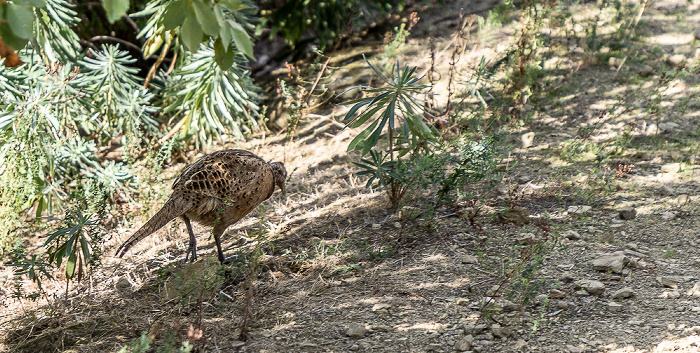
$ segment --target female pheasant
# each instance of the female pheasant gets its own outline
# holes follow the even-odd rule
[[[120,246],[116,253],[117,257],[122,257],[135,244],[159,229],[177,217],[183,218],[189,234],[189,246],[185,260],[192,254],[192,261],[196,260],[196,239],[189,221],[193,220],[205,226],[213,226],[213,233],[217,248],[219,261],[224,262],[224,257],[219,238],[229,226],[235,223],[272,195],[276,186],[284,193],[287,173],[283,163],[278,162],[268,163],[251,152],[237,149],[219,151],[206,155],[183,170],[179,177],[174,181],[172,195],[162,208],[145,224]]]

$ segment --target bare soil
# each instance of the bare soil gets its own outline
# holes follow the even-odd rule
[[[637,52],[622,63],[600,59],[626,56],[569,45],[544,60],[546,94],[526,108],[528,119],[507,124],[499,184],[477,183],[462,191],[475,195],[471,200],[431,208],[416,200],[401,212],[389,209],[384,191],[367,189],[352,163],[358,157],[345,151],[358,130],[343,129],[342,118],[348,107],[338,107],[306,116],[291,143],[284,132],[260,137],[246,142],[225,142],[211,149],[247,148],[272,161],[284,161],[290,175],[287,201],[277,193],[264,203],[265,211],[248,217],[226,231],[224,249],[227,254],[248,253],[258,244],[255,237],[261,229],[268,233],[257,277],[250,277],[244,260],[219,268],[208,230],[197,226],[200,262],[182,265],[187,243],[184,226],[176,221],[135,246],[123,260],[108,256],[157,210],[158,202],[126,205],[124,225],[110,229],[102,267],[66,294],[61,279],[46,284],[47,294],[36,301],[13,298],[12,282],[7,278],[0,289],[0,350],[18,352],[116,352],[146,333],[163,352],[188,340],[201,352],[487,352],[700,352],[700,247],[699,187],[700,79],[698,73],[700,10],[698,1],[665,1],[647,3],[638,30],[643,32],[635,46]],[[447,1],[446,7],[432,7],[425,11],[399,58],[425,72],[430,66],[429,41],[436,41],[438,71],[447,72],[453,33],[459,21],[459,9],[483,13],[495,4]],[[516,19],[481,36],[473,32],[459,63],[465,70],[475,67],[481,57],[497,58],[514,43],[518,23]],[[335,75],[323,83],[341,92],[358,81],[343,81],[350,73],[360,81],[369,78],[357,52],[381,54],[379,37],[364,47],[339,49]],[[187,163],[169,165],[162,174],[147,176],[142,195],[165,199],[173,178]],[[595,270],[590,261],[620,250],[630,262],[620,272]],[[599,280],[606,288],[594,295],[578,287],[579,280]],[[575,9],[580,19],[597,14],[596,3],[585,3]],[[684,75],[668,61],[675,53],[686,57]],[[247,309],[251,313],[246,342],[241,341],[240,328]],[[635,207],[635,219],[620,220],[620,209]],[[533,145],[522,147],[521,135],[535,132]],[[612,297],[625,286],[633,291],[630,298]],[[190,163],[208,151],[193,151],[186,156]],[[446,92],[445,76],[435,89],[438,94]],[[570,206],[591,206],[580,214]],[[614,176],[619,165],[633,167]],[[25,278],[25,289],[34,285]]]

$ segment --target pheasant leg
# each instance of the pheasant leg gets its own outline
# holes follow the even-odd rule
[[[187,216],[183,215],[182,217],[184,221],[188,231],[190,239],[189,240],[189,245],[184,262],[186,263],[188,260],[190,252],[192,253],[192,257],[191,262],[192,262],[196,261],[197,257],[196,252],[196,241],[189,218]]]

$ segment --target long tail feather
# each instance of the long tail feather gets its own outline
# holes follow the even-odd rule
[[[170,198],[160,210],[145,224],[120,246],[116,252],[116,256],[121,258],[132,246],[161,228],[174,219],[180,216],[189,210],[192,206],[192,202],[181,198]]]

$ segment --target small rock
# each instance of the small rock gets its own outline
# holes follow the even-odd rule
[[[566,213],[571,214],[580,215],[584,215],[593,208],[590,206],[586,206],[580,205],[582,206],[569,206]]]
[[[620,304],[613,302],[608,302],[607,305],[606,304],[608,310],[613,311],[620,311],[624,309],[624,306]]]
[[[698,29],[694,32],[694,36],[696,40],[700,40],[700,29]]]
[[[358,346],[360,345],[355,344],[351,345],[348,349],[348,350],[353,351],[358,351],[360,347]]]
[[[462,306],[468,306],[470,303],[469,299],[465,298],[456,298],[455,300],[455,304]]]
[[[521,207],[513,207],[496,214],[497,218],[503,223],[512,224],[517,226],[521,226],[529,223],[529,212],[527,208]]]
[[[559,280],[565,283],[569,283],[574,281],[574,279],[575,279],[571,273],[567,272],[560,276]]]
[[[361,338],[365,336],[368,331],[364,324],[355,323],[351,323],[348,328],[347,332],[346,333],[347,336],[357,338]]]
[[[535,133],[533,132],[527,132],[521,136],[521,147],[524,148],[528,148],[532,146],[534,142]]]
[[[394,222],[394,227],[398,229],[400,229],[402,226],[403,225],[399,222]]]
[[[700,298],[700,282],[696,282],[693,287],[687,293],[687,295],[691,297]]]
[[[516,240],[519,245],[526,245],[530,244],[535,243],[536,239],[536,237],[534,233],[527,233],[523,234]]]
[[[541,305],[545,303],[547,301],[548,297],[548,295],[544,294],[538,294],[533,300],[533,304],[537,305]]]
[[[679,161],[683,159],[683,155],[681,152],[677,151],[672,151],[669,153],[669,157],[671,160],[678,161]]]
[[[470,350],[474,339],[472,335],[468,335],[456,341],[454,348],[458,351],[466,351]]]
[[[590,295],[590,293],[585,290],[581,289],[582,290],[578,290],[573,293],[575,297],[585,297]]]
[[[676,55],[672,55],[667,58],[667,63],[672,66],[675,67],[681,67],[685,64],[686,60],[685,56],[681,54],[674,54]]]
[[[635,243],[628,243],[624,245],[624,248],[627,249],[634,251],[638,251],[639,246]]]
[[[665,132],[666,131],[671,131],[679,128],[679,124],[678,124],[674,122],[662,122],[658,124],[658,129]]]
[[[520,339],[515,343],[514,348],[517,350],[522,350],[526,348],[527,347],[527,343],[525,340],[521,339]]]
[[[379,332],[389,332],[392,330],[391,327],[384,325],[374,325],[371,327],[372,331]]]
[[[497,303],[502,309],[505,312],[510,312],[518,310],[520,308],[518,304],[516,304],[513,302],[506,299],[502,299],[497,302]]]
[[[493,326],[492,324],[491,330],[494,336],[500,338],[505,338],[509,337],[512,333],[512,331],[510,328],[502,327],[498,324],[494,324]]]
[[[662,219],[667,220],[669,220],[675,218],[675,213],[669,211],[662,213]]]
[[[658,133],[659,131],[658,127],[656,123],[651,123],[649,124],[648,124],[644,132],[647,135],[654,135]]]
[[[591,295],[598,295],[602,294],[605,290],[605,286],[602,282],[594,280],[580,280],[575,283],[576,288],[580,288],[584,290]]]
[[[372,225],[372,229],[380,229],[382,225],[377,223],[373,224]]]
[[[567,230],[564,234],[567,239],[572,240],[580,240],[581,238],[580,234],[577,232],[573,230]]]
[[[664,291],[659,297],[663,299],[677,299],[681,297],[681,293],[679,291],[675,290],[671,291]]]
[[[684,195],[679,195],[676,201],[676,203],[680,205],[684,205],[690,202],[690,198],[689,195],[683,194]]]
[[[478,325],[465,325],[464,328],[464,333],[468,335],[476,334],[480,334],[484,332],[489,328],[486,324],[480,324]]]
[[[402,221],[406,222],[407,221],[412,221],[418,218],[421,214],[420,210],[416,207],[409,206],[405,206],[403,207],[402,207],[399,213],[399,217]]]
[[[636,218],[637,210],[633,207],[625,207],[619,211],[619,215],[620,219],[626,220],[630,220]]]
[[[608,62],[608,64],[611,70],[617,70],[622,63],[622,59],[614,57],[609,57]]]
[[[462,263],[465,264],[478,264],[478,259],[476,256],[472,255],[464,255],[461,260]]]
[[[560,299],[566,297],[566,293],[562,291],[557,289],[554,289],[550,291],[549,298],[558,299]]]
[[[120,277],[117,281],[115,285],[116,289],[120,291],[127,291],[131,290],[132,286],[129,280],[125,277]]]
[[[629,298],[633,296],[634,295],[634,291],[630,288],[629,287],[625,287],[623,288],[618,290],[613,293],[612,298],[614,299]]]
[[[386,311],[392,307],[392,305],[387,303],[376,303],[378,304],[374,304],[371,310],[374,312],[379,311]]]
[[[591,263],[594,269],[600,271],[611,271],[615,273],[622,273],[623,268],[628,265],[630,261],[628,257],[623,252],[619,251],[614,253],[608,254],[604,254],[593,260]]]
[[[678,277],[674,276],[660,276],[656,278],[657,282],[658,282],[665,287],[675,289],[677,289],[679,284],[680,280]]]
[[[652,66],[648,65],[643,65],[637,70],[637,74],[640,76],[645,77],[651,76],[655,71],[655,70]]]

